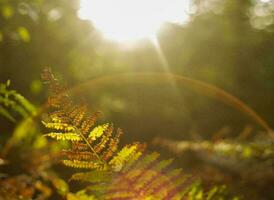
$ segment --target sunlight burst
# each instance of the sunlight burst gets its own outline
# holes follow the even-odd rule
[[[81,6],[78,14],[81,19],[91,20],[94,25],[101,31],[106,38],[117,41],[122,42],[134,41],[146,38],[153,38],[160,27],[164,22],[183,23],[188,19],[187,12],[189,8],[190,0],[118,0],[114,1],[106,0],[81,0]]]

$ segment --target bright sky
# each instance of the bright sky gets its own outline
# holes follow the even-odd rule
[[[91,20],[94,25],[101,31],[106,38],[120,42],[134,41],[146,38],[153,38],[160,27],[165,22],[185,23],[188,18],[187,13],[189,8],[190,0],[114,0],[81,0],[81,7],[79,11],[79,18]]]

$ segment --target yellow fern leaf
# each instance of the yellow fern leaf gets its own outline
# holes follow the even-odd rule
[[[77,134],[75,133],[57,133],[51,132],[53,133],[49,133],[44,136],[50,137],[57,140],[66,140],[75,141],[79,141],[83,139]]]
[[[89,137],[91,140],[95,140],[103,135],[104,132],[108,129],[109,125],[107,122],[106,124],[100,125],[96,127],[90,132]]]
[[[61,123],[62,122],[61,118],[58,117],[53,115],[54,116],[50,116],[50,117],[52,121],[52,122],[57,123]],[[42,121],[42,123],[43,123],[43,122]]]
[[[47,128],[58,130],[60,130],[70,132],[75,131],[75,128],[72,126],[68,124],[59,122],[49,123],[43,122],[42,120],[43,125]]]
[[[128,145],[124,147],[119,151],[115,157],[113,157],[109,163],[116,171],[120,171],[125,164],[133,157],[135,157],[136,154],[141,153],[138,150],[138,145],[136,144],[132,145]],[[138,155],[137,159],[139,157]]]
[[[75,168],[79,168],[94,169],[99,169],[101,168],[103,164],[95,162],[82,161],[76,160],[62,160],[63,164],[69,167]]]
[[[94,149],[97,154],[101,154],[102,150],[107,147],[107,144],[108,142],[111,138],[113,130],[113,125],[112,125],[110,126],[109,126],[100,139],[100,141],[95,145]],[[90,140],[91,142],[94,140]]]

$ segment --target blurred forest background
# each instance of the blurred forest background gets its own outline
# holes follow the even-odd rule
[[[149,143],[156,137],[165,138],[171,140],[210,140],[218,138],[231,140],[238,139],[242,132],[249,132],[245,139],[253,139],[264,130],[253,121],[245,114],[232,107],[225,104],[218,98],[208,98],[205,91],[198,92],[182,83],[177,85],[172,82],[163,84],[158,79],[155,84],[140,80],[120,81],[119,75],[125,73],[158,72],[172,73],[203,81],[219,87],[240,99],[256,111],[273,128],[274,103],[274,2],[259,0],[193,0],[188,22],[182,25],[167,23],[163,25],[157,36],[161,52],[167,60],[163,63],[155,46],[150,40],[142,40],[138,44],[131,46],[122,45],[113,41],[105,40],[101,34],[90,21],[80,19],[77,14],[80,4],[79,0],[0,0],[0,82],[11,80],[12,86],[32,102],[39,107],[45,103],[47,95],[40,80],[40,73],[45,66],[50,66],[60,80],[77,93],[76,99],[87,102],[92,110],[103,110],[103,120],[112,121],[126,132],[123,143],[136,140]],[[264,194],[264,199],[274,199],[273,179],[255,192],[247,189],[257,187],[257,179],[247,185],[243,184],[238,175],[232,170],[232,179],[240,182],[245,189],[235,186],[237,191],[248,190],[247,195],[254,196]],[[193,154],[176,155],[179,164],[187,171],[194,171],[198,174],[201,166],[196,164]],[[1,133],[7,133],[14,129],[14,124],[2,118],[0,118]],[[108,77],[106,82],[95,81],[104,76]],[[213,171],[207,167],[208,178]],[[175,156],[162,149],[165,154]],[[231,173],[225,167],[226,173]]]

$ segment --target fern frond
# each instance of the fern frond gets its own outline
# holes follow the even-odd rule
[[[81,105],[73,105],[69,107],[68,107],[66,111],[66,113],[68,116],[69,117],[72,119],[72,123],[77,122],[77,121],[82,119],[84,116],[86,112],[85,113],[86,107],[87,106]]]
[[[15,113],[19,115],[24,118],[31,116],[36,114],[36,110],[35,106],[30,103],[29,101],[16,91],[15,90],[11,90],[7,87],[11,86],[9,81],[5,84],[0,84],[0,115],[1,115],[14,122],[16,118],[12,115]]]
[[[56,118],[52,121],[56,121],[52,123],[47,123],[42,121],[43,124],[46,128],[58,130],[69,132],[71,132],[75,131],[75,128],[74,127],[70,125],[65,123],[60,123],[62,122],[58,121],[57,122],[58,118]]]
[[[105,132],[100,139],[101,139],[95,146],[94,148],[96,153],[100,154],[105,147],[106,149],[107,144],[110,139],[112,135],[113,130],[113,126],[112,125],[108,127]],[[91,141],[92,143],[92,140]]]
[[[77,173],[73,174],[71,178],[69,179],[72,180],[81,181],[95,183],[102,183],[110,181],[112,178],[112,174],[108,171],[99,171],[96,170],[92,171],[84,173]]]
[[[25,118],[29,116],[30,115],[25,109],[22,105],[11,98],[10,97],[8,90],[7,93],[3,96],[5,97],[1,96],[0,97],[0,104],[1,104],[8,108],[12,111],[16,113]]]
[[[65,140],[72,141],[79,141],[83,139],[77,134],[75,133],[57,133],[53,132],[51,133],[45,134],[45,136],[53,138],[53,139],[67,141]]]
[[[43,82],[44,83],[49,85],[50,89],[49,91],[53,94],[53,96],[61,95],[66,91],[65,88],[66,87],[61,86],[58,81],[55,77],[53,73],[52,72],[50,67],[45,67],[43,70],[42,75],[41,73],[41,78]]]
[[[61,162],[65,165],[69,167],[76,168],[94,169],[99,169],[103,168],[102,164],[100,163],[85,161],[73,160],[64,160]]]
[[[224,185],[219,186],[215,186],[206,191],[204,190],[199,182],[193,184],[191,188],[189,190],[186,196],[187,196],[188,199],[200,199],[209,200],[228,199],[238,200],[241,198],[237,197],[231,197],[228,193],[227,187]]]
[[[73,144],[72,142],[72,150],[75,151],[85,151],[89,148],[87,144],[78,142],[74,142]]]
[[[107,150],[104,151],[102,156],[103,160],[108,161],[113,155],[117,150],[121,135],[123,134],[121,129],[118,129],[115,137],[110,139],[110,141],[108,145],[109,146]]]
[[[90,133],[88,137],[89,139],[94,141],[95,140],[103,135],[104,132],[108,129],[109,125],[108,123],[106,124],[100,125],[94,128]]]
[[[80,151],[66,150],[62,150],[62,155],[63,155],[70,159],[71,160],[91,160],[96,159],[96,158],[93,153],[92,153],[88,151]]]
[[[112,200],[114,199],[123,197],[125,199],[162,199],[160,200],[169,199],[181,199],[186,198],[187,192],[192,184],[193,184],[188,177],[181,173],[181,169],[175,169],[173,170],[169,169],[172,162],[171,160],[158,161],[159,153],[153,153],[146,155],[141,158],[129,167],[120,171],[119,174],[113,181],[109,187],[103,199],[108,199]]]
[[[8,110],[1,106],[0,107],[0,115],[4,116],[4,117],[13,122],[17,121],[16,120],[10,113]]]
[[[12,90],[11,94],[17,103],[18,102],[27,112],[27,113],[31,114],[35,114],[36,110],[36,109],[33,104],[30,103],[25,97],[13,90]]]
[[[138,151],[138,144],[135,144],[131,145],[127,145],[120,150],[117,154],[117,155],[112,158],[109,163],[113,168],[116,171],[120,171],[125,164],[134,158],[134,159],[138,159],[141,155],[141,152]],[[137,157],[135,156],[138,155]]]
[[[84,106],[81,106],[77,109],[75,110],[77,111],[76,115],[73,116],[72,114],[72,118],[73,118],[72,124],[74,124],[74,126],[78,127],[81,123],[84,118],[85,115],[87,111],[87,106],[83,105]]]
[[[63,198],[69,191],[69,186],[66,181],[62,179],[57,177],[53,177],[52,179],[51,177],[51,181],[58,194],[60,194]]]
[[[90,116],[89,116],[82,122],[81,127],[82,128],[80,128],[82,132],[84,135],[88,133],[91,127],[94,126],[95,123],[97,119],[100,112],[95,112],[95,113]]]
[[[159,158],[160,154],[156,152],[155,152],[145,155],[139,159],[138,158],[136,162],[128,162],[128,163],[123,170],[124,171],[129,171],[134,167],[140,169],[142,169],[146,167],[157,160]]]

